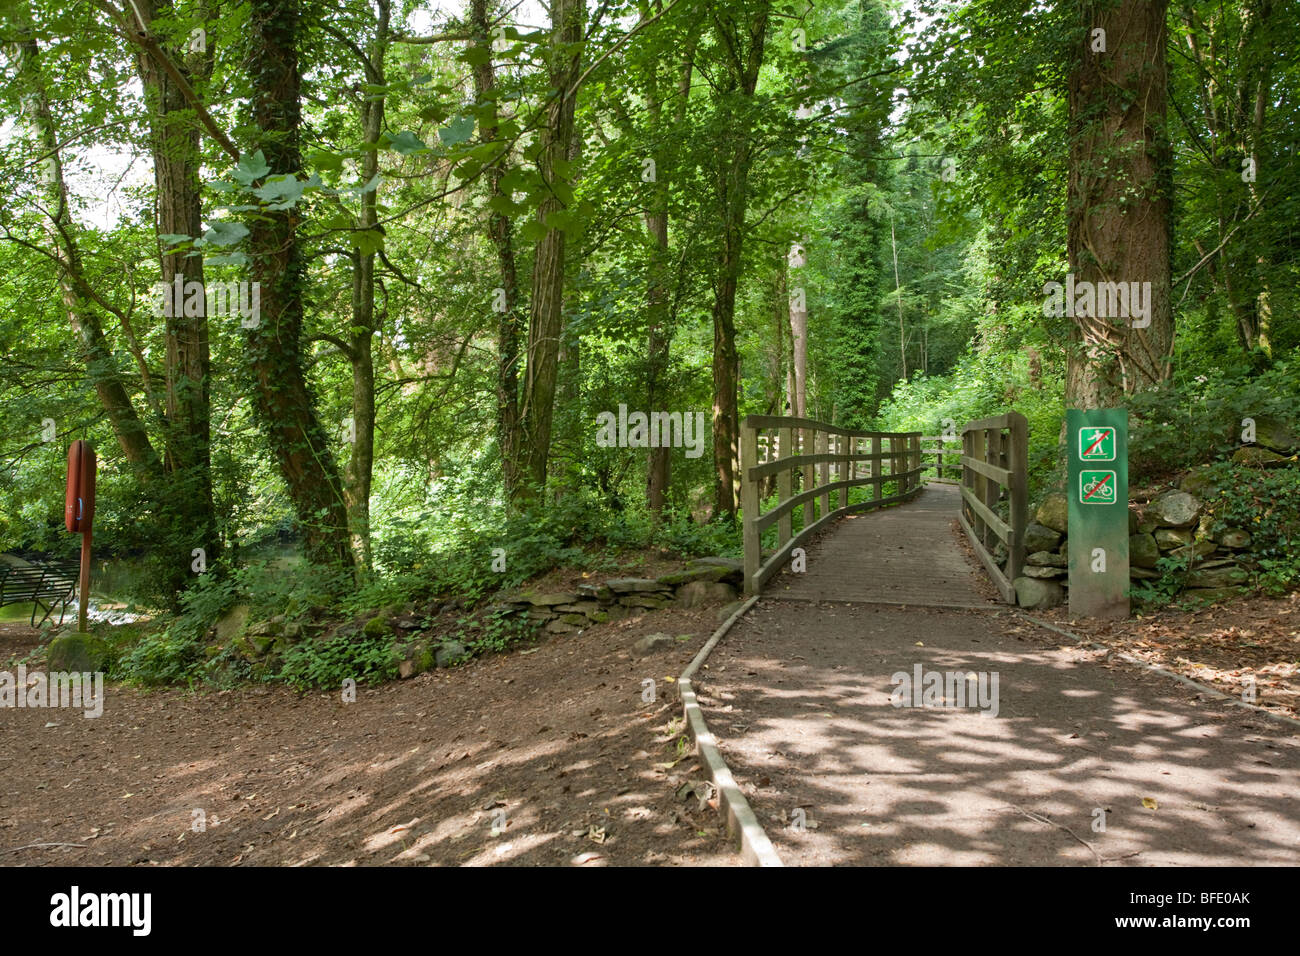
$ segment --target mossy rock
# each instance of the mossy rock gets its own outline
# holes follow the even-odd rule
[[[237,604],[229,609],[216,623],[216,642],[220,644],[226,644],[245,629],[250,613],[250,607],[246,604]]]
[[[1287,461],[1287,457],[1264,447],[1251,445],[1241,447],[1232,455],[1232,460],[1236,463],[1251,467],[1265,467]]]
[[[465,660],[470,657],[469,649],[459,641],[451,640],[443,643],[435,653],[435,663],[437,667],[444,668],[452,666]]]
[[[1150,534],[1132,534],[1129,539],[1130,562],[1131,566],[1150,569],[1155,568],[1160,555],[1156,538]]]
[[[372,638],[378,638],[388,633],[390,616],[386,613],[375,616],[367,621],[362,629],[362,633],[366,636]]]
[[[1256,440],[1257,444],[1284,454],[1290,454],[1300,451],[1300,431],[1293,424],[1271,416],[1256,416]]]
[[[1192,544],[1195,539],[1193,532],[1187,529],[1173,529],[1159,528],[1154,533],[1154,539],[1158,547],[1162,550],[1170,550],[1183,547]]]
[[[698,581],[711,582],[719,581],[733,573],[730,568],[723,566],[704,565],[663,575],[657,578],[660,583],[674,587]]]
[[[81,632],[74,632],[54,638],[47,647],[47,665],[50,672],[95,672],[103,670],[110,661],[110,653],[108,645],[104,639],[92,634]]]
[[[524,603],[540,607],[554,606],[570,604],[576,600],[576,596],[572,593],[564,592],[541,593],[532,591],[523,591],[507,599],[512,603]]]
[[[255,652],[260,656],[267,654],[276,642],[277,638],[270,635],[255,634],[247,636],[247,640]]]
[[[1027,552],[1031,553],[1055,550],[1061,540],[1061,534],[1039,523],[1031,522],[1026,529],[1024,536],[1024,546]]]
[[[1203,570],[1196,570],[1189,573],[1186,579],[1186,583],[1189,589],[1213,589],[1230,588],[1247,583],[1249,576],[1247,572],[1238,566],[1224,566]]]
[[[1061,493],[1052,493],[1047,496],[1036,512],[1035,518],[1038,523],[1058,533],[1067,533],[1068,527],[1068,501],[1065,495]]]
[[[1183,477],[1179,484],[1179,490],[1183,491],[1203,499],[1213,492],[1215,485],[1209,466],[1202,466],[1191,471]]]
[[[1225,586],[1221,587],[1191,588],[1184,591],[1180,597],[1182,601],[1208,604],[1213,603],[1221,603],[1238,598],[1245,593],[1244,589],[1236,587]]]

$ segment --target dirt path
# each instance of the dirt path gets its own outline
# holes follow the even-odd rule
[[[1001,612],[761,601],[715,650],[698,689],[711,727],[742,788],[787,865],[849,864],[1070,865],[1297,865],[1300,858],[1300,740],[1287,726],[1225,703],[1201,700],[1191,688],[1087,650]],[[998,675],[997,716],[981,716],[977,708],[892,706],[895,673],[914,675],[916,664],[928,671]],[[1105,832],[1093,829],[1104,811]],[[798,807],[807,826],[796,829]]]
[[[242,864],[581,865],[736,865],[713,809],[674,798],[682,782],[703,779],[693,757],[663,768],[677,758],[672,731],[664,731],[681,710],[671,682],[716,627],[716,608],[660,611],[512,654],[377,687],[361,686],[356,704],[344,704],[339,693],[299,695],[281,687],[194,694],[109,687],[103,715],[94,720],[66,710],[0,709],[0,865]],[[645,659],[630,652],[636,639],[654,631],[693,637]],[[644,678],[657,680],[657,701],[642,702]],[[196,810],[204,811],[206,830],[195,832]],[[38,843],[83,844],[79,847],[20,847]]]

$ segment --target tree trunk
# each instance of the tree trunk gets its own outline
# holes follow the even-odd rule
[[[548,225],[547,218],[567,207],[572,192],[558,168],[568,159],[573,140],[576,88],[581,66],[581,53],[575,49],[581,39],[585,17],[585,0],[554,0],[551,7],[552,49],[550,56],[551,95],[546,120],[539,133],[539,171],[549,193],[538,210],[538,220],[548,229],[537,245],[533,270],[527,368],[523,408],[524,474],[532,492],[541,493],[546,481],[558,372],[559,344],[563,331],[566,231]]]
[[[669,367],[673,327],[670,286],[669,209],[673,169],[658,156],[650,208],[645,213],[646,228],[651,244],[647,286],[648,345],[647,392],[648,410],[657,410],[664,392],[663,381]],[[647,505],[655,521],[660,520],[666,503],[670,477],[671,449],[663,446],[649,449],[647,463]],[[689,98],[698,32],[693,29],[688,36],[678,70],[677,98],[671,119],[674,130],[682,127]],[[657,141],[664,142],[662,105],[656,65],[651,67],[649,75],[651,127]]]
[[[123,454],[144,479],[161,479],[163,466],[133,405],[91,301],[94,296],[86,281],[65,183],[58,130],[52,114],[28,8],[20,29],[18,74],[24,84],[29,114],[46,156],[46,228],[57,269],[61,296],[71,327],[81,343],[82,357],[90,380],[105,411]]]
[[[1086,409],[1114,406],[1125,396],[1151,387],[1169,377],[1173,337],[1173,318],[1170,294],[1170,233],[1171,155],[1164,129],[1167,94],[1165,50],[1167,0],[1122,0],[1118,3],[1082,2],[1081,56],[1069,80],[1070,161],[1068,191],[1068,262],[1076,283],[1149,283],[1149,328],[1134,327],[1138,319],[1099,315],[1101,309],[1077,309],[1073,318],[1066,384],[1066,406]],[[1106,52],[1092,52],[1094,29],[1105,30]]]
[[[748,194],[748,179],[753,158],[750,133],[735,101],[752,99],[763,60],[771,0],[760,0],[744,23],[738,22],[732,7],[716,6],[710,10],[724,62],[717,106],[719,133],[713,179],[721,230],[721,249],[714,281],[713,328],[713,449],[715,472],[715,516],[734,519],[738,503],[736,478],[739,428],[738,395],[739,364],[735,341],[735,302],[742,261]]]
[[[519,288],[511,218],[493,209],[488,217],[488,232],[497,254],[503,300],[497,326],[497,370],[496,381],[497,401],[496,432],[501,459],[504,496],[508,503],[518,501],[522,484],[519,397]],[[490,57],[472,67],[476,100],[487,114],[480,124],[480,140],[485,143],[497,141],[498,133],[494,67]],[[491,52],[492,39],[489,30],[486,0],[471,0],[470,9],[473,44]],[[507,155],[503,154],[486,169],[489,195],[493,199],[504,196],[500,183],[506,172]]]
[[[305,267],[296,233],[300,212],[296,209],[266,211],[251,221],[249,242],[254,277],[260,284],[260,323],[249,331],[247,349],[254,380],[252,406],[286,484],[304,540],[304,549],[309,562],[353,570],[346,510],[339,471],[325,429],[321,426],[303,366],[301,345]],[[298,0],[250,0],[251,111],[261,135],[259,145],[273,174],[299,174],[302,165],[299,146],[301,77],[297,57],[300,21]]]
[[[800,297],[807,294],[799,282],[799,273],[792,275],[794,287],[791,291],[789,313],[792,347],[792,364],[794,380],[793,405],[795,417],[807,417],[807,339],[808,315],[805,302],[800,302]],[[804,263],[802,246],[797,245],[792,249],[790,266],[801,269]]]
[[[372,569],[370,502],[373,478],[375,426],[375,377],[373,343],[378,321],[375,311],[375,264],[377,253],[368,247],[355,250],[351,300],[352,322],[348,344],[352,375],[352,409],[351,455],[344,469],[344,490],[352,552],[360,574],[368,574]],[[386,83],[384,63],[389,40],[390,0],[377,0],[375,34],[367,59],[367,82],[382,87]],[[384,93],[364,97],[361,108],[361,131],[363,143],[377,145],[383,131],[386,101]],[[377,188],[361,195],[357,230],[371,230],[378,224]],[[378,148],[367,148],[362,159],[360,179],[368,184],[378,173]]]
[[[193,548],[203,548],[209,564],[220,555],[221,545],[214,509],[211,477],[209,324],[207,315],[187,316],[183,310],[171,309],[172,315],[165,318],[166,364],[166,399],[165,466],[170,478],[168,493],[179,557],[164,564],[177,566],[177,587],[189,570],[189,557]],[[199,237],[202,232],[202,211],[200,134],[181,88],[147,51],[137,48],[136,59],[149,108],[151,149],[156,190],[156,233]],[[170,251],[159,241],[161,282],[170,290],[178,277],[183,284],[194,282],[206,289],[203,256]],[[173,13],[171,0],[139,0],[132,8],[148,29],[159,16],[168,17]],[[212,66],[209,53],[196,51],[190,56],[194,69],[184,56],[172,57],[177,68],[191,87],[195,72],[205,76]]]

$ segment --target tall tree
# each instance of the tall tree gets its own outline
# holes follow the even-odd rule
[[[1167,0],[1079,3],[1077,58],[1068,82],[1069,138],[1068,260],[1077,283],[1149,283],[1149,327],[1142,328],[1140,319],[1100,315],[1101,308],[1075,308],[1066,383],[1066,402],[1069,407],[1094,408],[1114,405],[1124,396],[1153,386],[1169,377],[1174,327],[1170,288],[1170,233],[1172,162],[1165,125],[1167,78],[1165,51]]]
[[[496,429],[506,501],[517,502],[521,492],[519,381],[520,348],[519,343],[520,308],[518,271],[512,219],[501,207],[512,201],[501,185],[507,171],[509,151],[504,148],[486,167],[486,181],[490,204],[488,230],[497,258],[502,302],[498,303],[496,393],[497,402]],[[473,45],[481,52],[475,57],[472,69],[476,100],[480,110],[480,141],[485,144],[498,142],[500,122],[487,0],[470,0],[470,24]]]
[[[292,209],[265,209],[251,221],[249,240],[253,276],[260,284],[260,322],[249,331],[247,351],[254,380],[253,407],[285,482],[304,538],[306,554],[312,563],[349,569],[355,567],[348,534],[347,511],[339,471],[304,371],[301,345],[304,311],[305,265],[297,232],[300,212]],[[257,145],[274,174],[297,176],[301,170],[301,74],[297,57],[301,22],[299,0],[250,0],[251,114],[258,130]]]
[[[211,359],[206,308],[193,315],[183,308],[165,309],[166,371],[166,469],[172,477],[169,490],[174,538],[181,554],[188,558],[193,547],[202,547],[210,560],[217,558],[221,545],[214,512],[211,473],[210,418]],[[202,210],[200,133],[184,91],[198,77],[207,78],[213,59],[205,42],[188,44],[192,49],[171,52],[168,71],[153,52],[137,45],[136,62],[146,95],[155,186],[155,231],[159,237],[174,235],[196,237],[202,234]],[[187,248],[159,238],[160,281],[170,290],[175,282],[205,284],[203,256],[188,254]],[[141,34],[152,35],[155,21],[175,17],[171,0],[138,0],[130,6]],[[188,560],[172,562],[181,577],[188,569]]]
[[[548,58],[550,90],[545,117],[538,135],[538,165],[546,195],[536,214],[545,231],[537,245],[533,267],[526,376],[521,414],[525,478],[535,490],[545,487],[559,366],[560,339],[563,332],[567,216],[563,212],[573,203],[569,158],[574,146],[576,101],[582,62],[582,41],[586,13],[585,0],[553,0],[551,7],[551,47]]]
[[[650,244],[647,289],[647,400],[649,409],[658,409],[660,400],[666,390],[664,381],[669,365],[675,315],[669,228],[670,201],[672,196],[674,164],[666,161],[677,132],[683,128],[689,103],[698,33],[698,18],[692,18],[685,27],[674,77],[661,77],[658,57],[654,58],[647,73],[649,115],[653,140],[660,147],[656,161],[656,174],[650,188],[651,200],[643,215]],[[670,477],[671,448],[662,446],[649,449],[647,461],[647,505],[653,515],[661,515],[666,503]],[[661,16],[664,8],[661,0],[655,0],[654,9]],[[665,88],[673,80],[671,99],[665,95]],[[670,99],[673,108],[666,113],[664,108],[666,99]]]
[[[710,14],[720,62],[714,116],[717,132],[717,145],[711,173],[720,231],[720,253],[714,276],[713,329],[713,450],[715,473],[715,515],[734,516],[738,504],[737,461],[739,425],[738,398],[739,368],[735,321],[737,288],[742,269],[750,175],[755,149],[751,124],[754,97],[765,51],[771,8],[770,0],[746,0],[735,4],[710,6]]]
[[[20,19],[16,19],[18,71],[26,108],[43,155],[44,182],[42,214],[50,249],[43,252],[56,264],[61,297],[68,320],[79,341],[88,377],[109,420],[122,452],[144,479],[161,479],[162,463],[132,402],[128,388],[120,372],[96,309],[116,310],[95,290],[87,278],[65,177],[60,133],[54,116],[29,5],[18,9]]]

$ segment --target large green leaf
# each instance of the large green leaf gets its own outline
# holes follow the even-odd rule
[[[251,186],[255,181],[270,173],[270,167],[267,163],[263,153],[260,149],[251,155],[245,154],[240,158],[237,168],[232,172],[232,178],[246,186]]]
[[[234,245],[249,234],[249,229],[240,222],[217,221],[212,223],[202,238],[204,243],[209,245],[224,246]]]
[[[467,141],[472,137],[475,126],[473,117],[463,116],[451,121],[448,126],[438,131],[438,135],[442,143],[446,146],[454,146]]]

